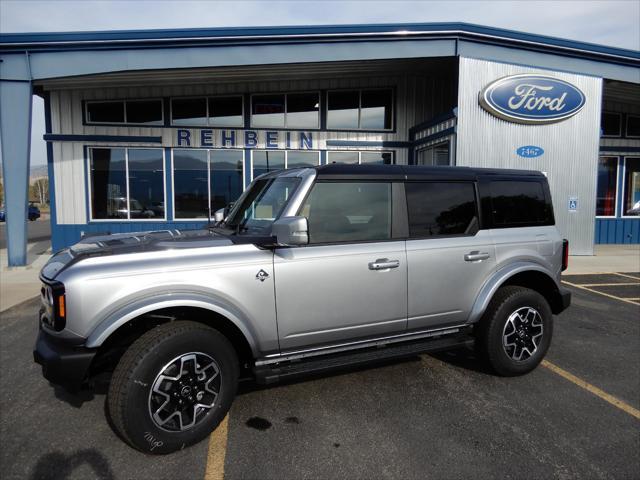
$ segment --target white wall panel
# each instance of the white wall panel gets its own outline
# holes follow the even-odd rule
[[[552,194],[557,225],[564,236],[569,239],[572,254],[593,255],[597,161],[598,161],[602,79],[572,74],[546,71],[514,65],[467,58],[460,58],[459,74],[457,145],[457,164],[466,166],[529,169],[547,172]],[[586,96],[586,104],[578,114],[562,122],[545,125],[524,125],[507,122],[490,114],[479,106],[478,98],[479,92],[490,83],[502,77],[525,73],[543,73],[566,81],[580,88]],[[516,154],[516,148],[526,145],[534,145],[544,148],[544,155],[534,158],[522,158]],[[578,211],[568,212],[568,197],[578,197]]]

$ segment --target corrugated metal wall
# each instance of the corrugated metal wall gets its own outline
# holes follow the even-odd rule
[[[531,169],[546,172],[548,177],[553,199],[557,225],[564,236],[570,240],[572,254],[593,255],[593,243],[596,178],[599,143],[602,79],[572,74],[544,71],[527,67],[466,58],[460,58],[459,73],[457,145],[457,164],[466,166]],[[559,123],[531,126],[512,123],[497,118],[482,109],[478,101],[479,92],[490,83],[502,77],[526,73],[543,73],[569,82],[581,89],[587,98],[583,110],[573,117]],[[516,154],[516,148],[526,145],[534,145],[544,148],[544,155],[534,158],[522,158]],[[576,212],[568,212],[568,197],[578,197],[578,208]]]
[[[324,79],[222,83],[144,86],[128,87],[51,90],[52,134],[97,135],[162,136],[163,146],[170,147],[173,140],[173,128],[155,127],[95,126],[83,124],[83,100],[102,99],[150,98],[166,98],[176,96],[213,95],[236,93],[287,92],[376,87],[393,87],[396,93],[395,128],[393,133],[361,132],[330,132],[327,137],[333,140],[360,141],[407,141],[409,128],[451,108],[455,98],[455,76],[439,74],[433,78],[422,75],[378,75]],[[107,145],[99,142],[90,143],[55,141],[53,151],[57,224],[87,224],[84,146]],[[396,149],[396,163],[407,164],[407,149]],[[158,144],[135,143],[130,146],[149,146],[158,148]],[[342,147],[338,150],[352,149],[357,150],[368,149],[361,147]],[[126,146],[127,143],[109,143],[109,145]]]

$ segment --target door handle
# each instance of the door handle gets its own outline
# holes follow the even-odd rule
[[[464,256],[464,260],[469,262],[485,260],[489,258],[490,258],[490,254],[486,252],[473,251],[466,254]]]
[[[399,260],[389,260],[386,258],[381,258],[383,259],[378,259],[368,264],[370,270],[384,270],[394,268],[398,268],[400,263]]]

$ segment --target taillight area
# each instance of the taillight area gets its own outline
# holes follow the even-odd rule
[[[564,271],[568,268],[569,254],[569,242],[567,239],[563,239],[562,263],[562,267],[561,270]]]
[[[64,286],[60,283],[48,284],[44,283],[41,289],[41,301],[43,306],[40,317],[43,324],[56,331],[60,331],[64,329],[66,325],[66,298]]]

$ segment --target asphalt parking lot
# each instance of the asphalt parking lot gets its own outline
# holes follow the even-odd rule
[[[182,479],[221,478],[237,479],[258,478],[461,478],[575,478],[632,479],[640,476],[640,273],[566,276],[565,280],[574,294],[572,307],[556,318],[553,343],[544,364],[526,377],[500,378],[479,367],[468,350],[420,357],[373,368],[351,371],[263,389],[251,384],[243,384],[225,425],[209,441],[169,456],[151,457],[130,449],[117,438],[104,418],[105,395],[72,396],[51,387],[42,377],[30,354],[36,332],[37,299],[3,312],[0,324],[0,471],[3,479],[28,478]]]

